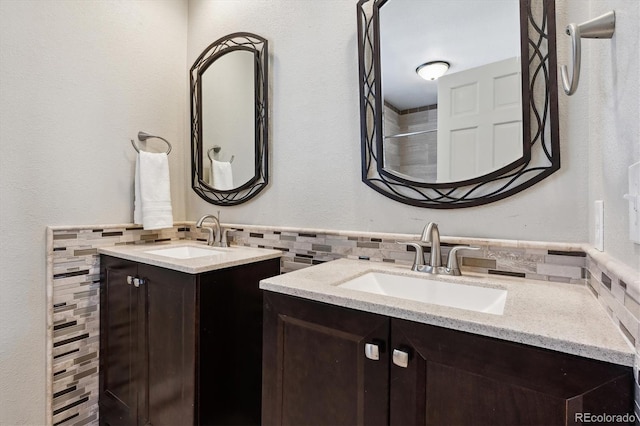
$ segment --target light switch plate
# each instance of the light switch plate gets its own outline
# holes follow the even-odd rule
[[[623,197],[629,201],[629,234],[630,240],[637,244],[640,244],[640,162],[637,162],[629,167],[628,172],[629,187],[628,193]]]
[[[596,200],[594,207],[595,207],[594,214],[594,247],[600,251],[604,251],[604,204],[603,200]]]

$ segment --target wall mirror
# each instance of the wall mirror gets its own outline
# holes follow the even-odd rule
[[[191,69],[191,126],[192,148],[192,187],[197,194],[208,202],[219,205],[234,205],[242,203],[257,195],[268,184],[267,73],[268,54],[267,40],[254,34],[246,33],[234,33],[221,38],[207,47],[194,63]]]
[[[383,195],[406,204],[431,208],[454,208],[469,207],[493,202],[523,190],[548,176],[560,167],[559,151],[555,41],[555,8],[553,0],[359,0],[358,15],[363,182]],[[445,71],[441,77],[419,76],[425,71],[430,72],[431,64]]]

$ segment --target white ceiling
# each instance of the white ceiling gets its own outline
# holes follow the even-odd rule
[[[382,78],[384,99],[399,109],[403,110],[437,103],[437,81],[425,81],[416,74],[415,69],[422,63],[437,60],[443,60],[451,64],[448,74],[508,58],[520,56],[519,0],[388,0],[380,10]]]

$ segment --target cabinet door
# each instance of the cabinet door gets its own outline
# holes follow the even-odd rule
[[[259,288],[259,280],[279,274],[280,264],[279,258],[266,261],[243,265],[202,274],[199,286],[199,362],[198,366],[199,390],[198,398],[199,406],[199,424],[214,425],[261,425],[262,346],[263,317],[262,308],[262,292]]]
[[[264,300],[263,398],[263,425],[369,425],[388,424],[388,349],[384,346],[388,341],[389,321],[387,317],[309,301],[265,291]],[[379,360],[367,359],[364,345],[368,343],[378,344]]]
[[[137,264],[119,259],[103,256],[101,260],[101,270],[103,281],[100,292],[101,301],[100,368],[100,416],[101,424],[118,425],[128,425],[137,424],[138,414],[146,410],[146,356],[146,294],[127,282],[127,276],[137,277]]]
[[[148,378],[145,391],[148,403],[145,411],[139,413],[139,424],[151,424],[155,426],[184,425],[194,424],[195,346],[196,276],[140,263],[138,273],[145,283],[140,289],[146,293],[148,318],[147,329],[148,351],[146,355],[148,362],[144,373]]]
[[[392,425],[460,425],[464,424],[485,425],[555,425],[576,424],[576,413],[621,414],[632,413],[632,378],[630,369],[623,367],[519,344],[398,319],[391,319],[392,348],[409,353],[409,362],[406,368],[391,364],[390,413]]]

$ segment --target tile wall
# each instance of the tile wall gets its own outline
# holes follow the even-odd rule
[[[635,387],[635,404],[636,424],[640,424],[640,375],[638,369],[640,362],[640,274],[602,254],[591,247],[588,251],[587,264],[587,286],[601,303],[613,321],[636,349],[636,360],[634,369]]]
[[[384,148],[385,167],[400,173],[429,182],[435,182],[437,178],[437,132],[421,133],[402,137],[385,139]],[[384,115],[384,135],[395,135],[437,129],[437,105],[432,105],[401,111],[392,105],[385,102]]]
[[[159,231],[144,231],[141,227],[123,225],[119,226],[74,227],[56,227],[47,229],[47,251],[48,343],[48,417],[52,425],[85,425],[98,423],[99,311],[99,299],[100,271],[98,248],[120,244],[133,244],[184,239],[188,229],[177,226],[172,229]]]
[[[283,273],[320,263],[340,258],[360,259],[372,261],[393,263],[410,266],[413,262],[415,251],[410,248],[395,241],[418,240],[418,235],[335,232],[323,230],[304,230],[236,225],[229,225],[239,230],[232,233],[233,244],[283,250],[281,269]],[[534,243],[526,244],[522,242],[503,240],[485,240],[442,237],[442,254],[444,263],[452,246],[460,244],[469,244],[480,247],[480,251],[468,251],[461,256],[461,264],[463,271],[468,271],[574,284],[584,284],[586,260],[586,256],[580,244],[554,244]],[[196,239],[204,239],[196,234],[190,237]],[[425,252],[430,254],[430,249],[426,247]]]
[[[47,292],[49,311],[48,337],[49,357],[49,417],[53,425],[81,425],[98,423],[99,277],[99,247],[127,244],[142,244],[175,240],[204,240],[207,236],[194,228],[193,222],[176,223],[172,229],[157,231],[145,231],[134,225],[103,225],[88,227],[48,227],[47,257],[48,261]],[[636,344],[639,340],[640,282],[628,283],[603,266],[606,262],[585,253],[581,244],[572,244],[469,239],[443,237],[443,262],[453,244],[468,244],[480,247],[479,251],[468,251],[462,255],[462,270],[566,283],[570,285],[584,285],[587,280],[590,288],[608,310],[612,318],[628,338]],[[410,266],[414,257],[413,250],[395,241],[417,239],[418,235],[370,233],[301,229],[247,225],[227,225],[237,230],[229,233],[230,240],[237,245],[278,249],[282,251],[281,268],[282,273],[341,258],[359,259],[374,262],[386,262]]]

